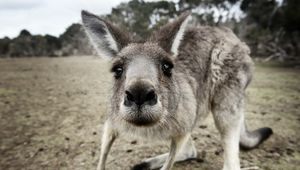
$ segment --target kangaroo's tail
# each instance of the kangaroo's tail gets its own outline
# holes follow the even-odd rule
[[[252,131],[248,131],[245,124],[242,126],[240,137],[240,148],[243,150],[248,150],[252,149],[256,147],[271,136],[273,133],[272,129],[267,127],[260,128],[256,130]]]

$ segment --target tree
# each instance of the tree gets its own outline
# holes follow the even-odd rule
[[[152,29],[157,27],[157,24],[161,25],[167,22],[170,18],[174,17],[177,13],[176,8],[174,2],[164,1],[150,2],[146,2],[142,0],[133,0],[127,3],[122,3],[115,8],[112,9],[112,13],[108,16],[109,20],[114,21],[114,22],[124,26],[132,33],[138,37],[142,37],[144,38],[148,36]]]
[[[0,57],[6,57],[8,55],[9,49],[9,45],[11,41],[10,38],[6,37],[2,38],[4,39],[0,39]]]

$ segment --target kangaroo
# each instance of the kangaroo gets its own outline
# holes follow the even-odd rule
[[[175,162],[196,158],[197,152],[190,135],[197,123],[202,120],[211,112],[216,126],[220,133],[224,150],[224,159],[223,170],[240,170],[239,149],[251,149],[256,147],[265,140],[273,133],[271,128],[266,127],[251,131],[247,130],[244,116],[245,90],[251,81],[254,65],[250,57],[250,51],[247,45],[239,40],[232,31],[226,28],[218,28],[206,26],[192,27],[187,27],[190,16],[189,12],[184,13],[170,23],[163,26],[142,42],[135,41],[131,36],[108,21],[86,11],[82,11],[82,22],[87,34],[99,55],[111,60],[111,71],[114,76],[110,100],[108,108],[109,113],[105,122],[103,132],[100,159],[96,170],[104,170],[107,157],[111,147],[116,138],[124,133],[152,140],[166,140],[171,142],[169,153],[146,159],[137,165],[133,166],[133,170],[150,169],[170,170]]]

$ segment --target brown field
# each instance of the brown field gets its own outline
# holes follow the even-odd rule
[[[105,118],[107,97],[111,76],[108,71],[108,64],[95,57],[72,57],[68,58],[40,58],[0,59],[0,169],[7,170],[39,170],[43,169],[56,170],[92,170],[96,168],[99,153],[100,139],[102,131],[102,124]],[[250,129],[266,126],[272,127],[275,134],[267,141],[257,149],[241,153],[241,166],[246,167],[258,166],[262,170],[299,170],[300,164],[300,68],[285,68],[278,65],[266,65],[258,64],[254,80],[247,91],[248,101],[246,118]],[[222,166],[222,152],[220,138],[210,115],[207,121],[203,122],[194,130],[193,137],[199,153],[198,159],[176,164],[173,170],[190,170],[194,169],[209,170],[219,170]],[[116,141],[109,156],[107,163],[107,170],[120,170],[129,169],[144,158],[168,151],[167,143],[156,143],[135,139],[123,138]]]

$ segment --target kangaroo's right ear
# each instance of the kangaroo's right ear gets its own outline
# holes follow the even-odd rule
[[[115,56],[120,50],[130,43],[130,38],[128,34],[123,31],[122,31],[109,22],[104,20],[97,16],[88,12],[83,10],[81,13],[82,21],[84,27],[89,38],[96,49],[97,53],[102,57],[111,58]]]

